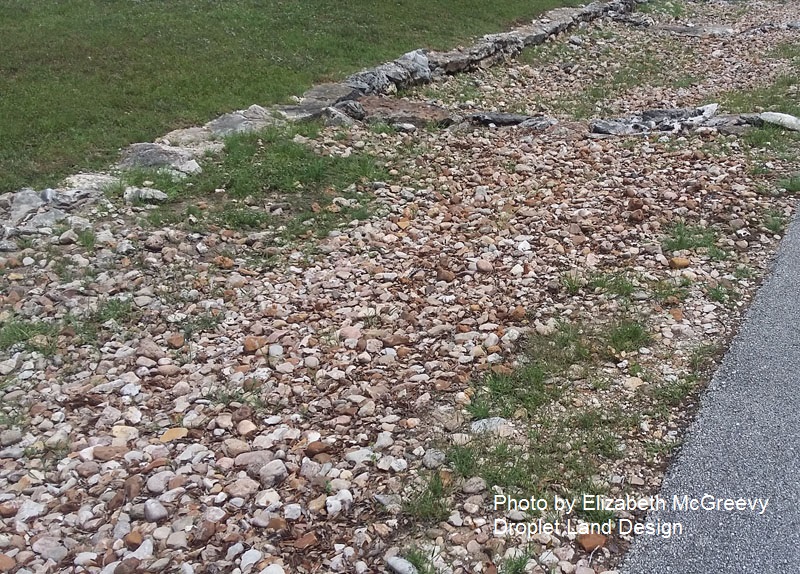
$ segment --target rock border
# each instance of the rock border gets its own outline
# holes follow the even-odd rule
[[[150,143],[133,143],[122,150],[120,160],[110,166],[110,171],[134,168],[163,168],[180,177],[203,171],[197,160],[209,152],[218,152],[225,148],[221,138],[234,134],[247,133],[292,122],[325,117],[344,123],[353,115],[346,105],[366,96],[384,96],[394,94],[397,90],[432,82],[441,77],[493,66],[519,54],[525,47],[542,44],[548,39],[583,22],[587,22],[609,15],[621,15],[632,11],[637,0],[597,0],[583,7],[573,8],[556,8],[545,13],[531,23],[506,32],[485,35],[472,45],[444,52],[419,49],[408,52],[396,59],[348,76],[343,82],[316,85],[299,97],[296,104],[264,107],[258,105],[224,114],[201,126],[174,130]],[[103,172],[78,174],[66,178],[62,186],[37,192],[29,187],[0,196],[0,212],[8,213],[11,226],[5,224],[0,231],[0,240],[19,234],[37,234],[44,223],[46,229],[67,217],[61,209],[71,209],[97,200],[108,186],[121,184],[120,179]],[[42,210],[53,212],[33,225],[30,219]]]

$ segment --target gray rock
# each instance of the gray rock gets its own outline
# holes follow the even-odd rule
[[[366,116],[366,112],[363,107],[358,101],[348,100],[339,103],[332,107],[344,113],[348,116],[356,120],[363,120]]]
[[[281,483],[288,475],[288,471],[283,461],[281,460],[273,460],[261,468],[259,472],[259,476],[262,486],[268,488]]]
[[[800,118],[788,114],[772,112],[762,112],[758,117],[764,122],[776,125],[794,131],[800,131]]]
[[[471,423],[471,431],[474,433],[493,433],[499,431],[503,427],[509,425],[509,421],[500,417],[490,417],[490,418],[478,420]]]
[[[13,196],[9,217],[11,224],[15,225],[21,221],[29,214],[37,210],[46,203],[42,198],[39,193],[31,189],[26,188],[16,192]]]
[[[333,107],[327,107],[323,111],[324,122],[326,126],[351,126],[355,124],[355,120],[343,112]]]
[[[51,560],[58,564],[68,554],[68,550],[64,546],[60,544],[59,540],[53,537],[43,536],[36,540],[32,545],[32,550],[46,560]]]
[[[151,499],[144,502],[144,516],[147,521],[155,523],[167,518],[169,514],[167,510],[158,500]]]
[[[533,119],[531,116],[519,114],[492,112],[479,112],[466,116],[469,120],[476,123],[485,125],[506,126],[517,125],[529,120]]]
[[[124,194],[124,199],[126,203],[145,202],[159,202],[166,201],[168,198],[167,194],[159,190],[150,188],[126,187]]]
[[[486,482],[483,478],[479,477],[472,477],[464,483],[462,487],[462,491],[467,494],[475,494],[486,490],[487,486]]]
[[[46,505],[27,499],[20,506],[15,517],[17,521],[25,522],[43,515],[47,509]]]
[[[22,432],[18,429],[8,429],[0,432],[0,446],[6,447],[18,443],[22,438]]]
[[[422,462],[425,467],[429,469],[434,469],[439,467],[443,465],[446,460],[446,455],[443,451],[436,449],[428,449],[425,453],[422,459]]]
[[[390,570],[396,574],[418,574],[418,571],[415,566],[405,559],[397,556],[394,556],[387,559],[386,562]]]
[[[532,117],[518,124],[518,128],[530,129],[536,131],[542,131],[557,123],[557,120],[547,117]]]
[[[128,147],[123,153],[118,166],[123,169],[140,168],[168,168],[185,173],[199,173],[201,170],[195,159],[197,152],[188,148],[175,147],[156,143],[135,143]]]
[[[270,110],[257,105],[253,105],[246,109],[237,111],[223,115],[203,126],[217,137],[222,137],[239,133],[247,133],[260,130],[272,126],[280,126],[285,125],[284,121],[278,118],[274,117]]]
[[[173,471],[162,471],[154,474],[147,480],[146,485],[149,492],[156,494],[161,494],[167,489],[168,483],[172,478],[176,476]]]

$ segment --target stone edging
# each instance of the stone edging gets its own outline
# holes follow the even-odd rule
[[[418,49],[404,54],[395,60],[353,74],[340,83],[331,83],[314,86],[303,94],[294,105],[277,105],[266,108],[258,105],[225,114],[199,127],[192,127],[173,131],[151,143],[134,143],[123,150],[120,160],[110,170],[136,168],[160,168],[168,170],[178,177],[203,171],[197,160],[209,152],[219,152],[225,147],[222,138],[234,134],[256,131],[288,122],[312,119],[324,116],[347,116],[347,103],[368,96],[391,95],[399,89],[428,83],[446,75],[490,67],[520,53],[525,47],[544,43],[547,39],[579,24],[609,15],[630,13],[634,8],[635,0],[599,0],[581,8],[558,8],[547,12],[531,23],[507,32],[485,35],[473,45],[445,52]],[[47,233],[45,229],[67,217],[63,210],[95,201],[109,185],[119,184],[119,179],[104,173],[86,173],[66,178],[64,186],[39,192],[27,188],[0,197],[0,213],[6,212],[11,228],[4,224],[0,240],[18,234]]]

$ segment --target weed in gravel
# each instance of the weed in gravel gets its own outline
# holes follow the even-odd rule
[[[635,286],[629,275],[621,271],[617,273],[597,273],[590,276],[588,283],[589,287],[624,298],[629,297],[635,291]]]
[[[712,344],[702,344],[694,348],[689,357],[689,366],[692,372],[693,373],[698,374],[702,373],[712,364],[715,357],[719,352],[719,346]]]
[[[606,335],[605,339],[607,346],[617,352],[628,352],[633,351],[645,346],[651,341],[651,337],[645,325],[638,321],[632,320],[621,320],[611,326]]]
[[[428,552],[426,552],[417,546],[413,546],[404,553],[405,559],[413,565],[418,574],[437,574],[437,571],[434,565],[434,561],[436,557],[435,548]]]
[[[183,332],[186,339],[189,339],[196,334],[215,330],[224,318],[222,313],[205,312],[186,321],[184,325]]]
[[[32,321],[12,319],[0,327],[0,350],[6,350],[20,344],[26,349],[39,352],[47,356],[55,354],[59,326],[55,324],[41,321]]]
[[[423,485],[405,501],[404,506],[405,513],[422,521],[429,522],[438,522],[447,518],[449,512],[446,500],[448,493],[448,488],[445,486],[439,473],[435,472],[431,474]]]
[[[682,378],[678,378],[672,381],[667,381],[650,388],[650,395],[653,402],[651,406],[655,411],[663,413],[666,410],[680,406],[684,401],[696,388],[699,382],[697,375],[688,375]]]
[[[677,279],[675,278],[669,278],[671,279],[655,281],[650,284],[650,288],[656,300],[661,304],[674,304],[679,302],[685,300],[688,295],[688,288],[692,282],[686,278]]]
[[[582,279],[576,274],[572,272],[567,272],[561,276],[561,283],[567,293],[571,296],[576,295],[580,290],[584,283]]]
[[[736,279],[749,279],[754,277],[756,273],[753,269],[745,265],[738,265],[734,271],[733,274]]]
[[[527,565],[533,555],[527,550],[514,556],[503,559],[500,565],[499,572],[502,574],[525,574]]]
[[[741,298],[739,292],[733,288],[723,285],[716,285],[707,289],[707,292],[709,299],[715,302],[726,305],[731,305]]]
[[[786,193],[794,194],[800,192],[800,174],[794,174],[788,178],[780,180],[777,184],[778,188],[785,190]]]
[[[782,234],[787,224],[787,219],[781,210],[771,209],[764,214],[764,227],[775,235]]]
[[[702,226],[688,225],[683,222],[678,222],[667,230],[667,234],[662,242],[662,246],[665,251],[676,251],[694,249],[702,247],[709,248],[714,247],[717,239],[716,234],[713,230]]]

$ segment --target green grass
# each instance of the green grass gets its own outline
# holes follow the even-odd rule
[[[683,222],[678,222],[667,230],[667,234],[662,243],[663,250],[670,251],[689,250],[703,247],[708,248],[714,247],[717,239],[715,231],[705,227],[692,225],[688,225]]]
[[[434,555],[435,549],[427,553],[418,547],[415,546],[408,549],[404,554],[405,559],[413,565],[416,569],[417,574],[438,574],[433,562],[436,556]]]
[[[592,288],[597,289],[603,292],[618,296],[623,298],[630,297],[635,290],[635,285],[627,274],[622,272],[616,273],[600,273],[592,275],[589,279],[588,284]]]
[[[423,522],[438,522],[446,519],[449,513],[446,501],[448,490],[445,486],[439,473],[434,472],[427,479],[424,484],[417,489],[409,499],[404,502],[404,512],[409,515]]]
[[[776,235],[782,234],[788,222],[786,217],[781,210],[771,209],[764,214],[764,227],[772,233]]]
[[[404,2],[381,2],[320,0],[312,5],[296,0],[267,4],[253,0],[210,1],[174,0],[170,2],[115,0],[77,0],[55,3],[42,0],[8,0],[0,4],[0,37],[4,38],[0,70],[0,192],[55,183],[62,176],[110,162],[118,148],[132,142],[152,140],[172,129],[205,123],[217,115],[254,104],[279,103],[321,81],[339,79],[366,66],[379,64],[417,47],[447,49],[475,36],[506,28],[513,21],[529,20],[540,11],[562,5],[578,5],[580,0],[506,0],[497,3],[411,0]]]
[[[686,12],[686,7],[680,0],[650,0],[649,2],[637,5],[637,11],[648,14],[663,14],[671,16],[676,19],[681,18]]]
[[[800,192],[800,174],[795,174],[787,178],[783,179],[778,182],[778,187],[784,190],[788,193],[796,193]]]
[[[533,556],[527,551],[516,556],[507,558],[502,561],[499,571],[502,574],[525,574],[527,565]]]
[[[53,355],[55,351],[59,329],[58,325],[41,321],[31,321],[12,319],[0,327],[0,350],[4,351],[21,343],[26,349],[40,352],[46,355]]]
[[[645,325],[637,321],[631,320],[623,320],[611,326],[606,335],[606,339],[607,345],[616,351],[623,351],[628,352],[633,351],[645,346],[651,341],[651,337]]]
[[[322,126],[315,123],[293,125],[284,129],[269,129],[259,133],[232,136],[227,141],[226,150],[218,157],[204,159],[203,172],[183,179],[174,180],[157,171],[138,170],[125,174],[125,180],[131,185],[141,186],[147,179],[167,194],[170,200],[147,214],[147,221],[154,226],[187,222],[193,227],[215,225],[238,230],[260,229],[282,225],[284,239],[311,236],[322,237],[339,225],[355,219],[365,219],[371,215],[367,206],[370,196],[361,193],[349,186],[389,177],[375,157],[366,153],[355,153],[347,158],[321,155],[301,141],[295,141],[295,136],[315,137]],[[338,205],[331,203],[336,196],[352,200],[351,205]],[[278,206],[281,212],[267,210],[269,206]],[[205,205],[203,210],[197,206],[201,200]]]

